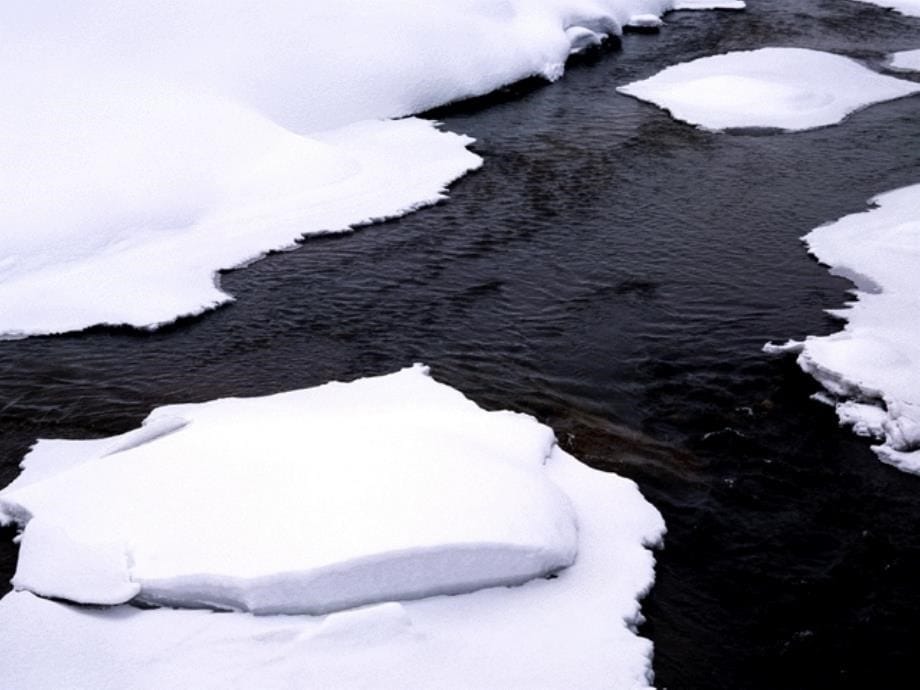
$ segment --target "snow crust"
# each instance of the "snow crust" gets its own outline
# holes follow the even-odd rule
[[[858,0],[856,1],[863,2],[894,10],[907,16],[920,17],[920,0]]]
[[[847,216],[812,231],[804,239],[811,253],[834,272],[855,277],[854,301],[843,308],[830,311],[848,322],[842,331],[823,337],[809,336],[802,342],[764,348],[771,352],[786,351],[798,352],[798,364],[821,383],[835,398],[840,423],[851,426],[856,433],[880,439],[873,449],[882,460],[906,471],[920,474],[920,272],[920,184],[875,196],[871,210]]]
[[[673,8],[673,0],[343,0],[335,2],[283,0],[153,4],[140,0],[40,1],[0,5],[0,211],[0,338],[78,330],[97,323],[151,327],[212,308],[232,298],[217,286],[217,271],[245,265],[270,251],[291,248],[304,234],[335,232],[407,212],[445,197],[445,186],[482,163],[467,148],[472,139],[438,131],[432,122],[391,120],[459,99],[484,94],[528,76],[558,79],[568,56],[620,32],[633,15],[661,14]]]
[[[0,665],[0,687],[58,688],[261,687],[413,688],[520,687],[646,687],[650,682],[651,643],[635,635],[640,599],[653,582],[653,559],[648,547],[659,541],[665,528],[658,512],[644,500],[633,482],[585,467],[556,445],[551,431],[524,414],[485,412],[418,366],[391,375],[259,398],[159,408],[140,431],[109,439],[66,442],[79,458],[53,472],[53,458],[67,455],[63,442],[42,442],[27,456],[21,480],[1,493],[5,518],[25,525],[16,588],[0,602],[0,639],[11,662]],[[188,609],[84,608],[40,598],[35,593],[102,603],[128,598],[123,565],[141,600],[195,607],[209,603],[297,615],[256,615]],[[327,589],[306,575],[332,561],[338,565]],[[230,594],[226,584],[231,571],[239,589]],[[358,585],[364,596],[342,601]],[[306,611],[331,611],[328,615],[302,615]],[[306,607],[322,593],[326,602]]]
[[[920,92],[920,84],[877,74],[848,58],[818,51],[795,48],[763,48],[706,57],[669,67],[650,78],[619,87],[618,91],[664,108],[676,119],[711,130],[747,127],[760,127],[800,130],[838,123],[854,111],[872,104]]]
[[[901,51],[891,55],[891,59],[890,66],[895,69],[910,71],[920,71],[920,48],[913,50]]]

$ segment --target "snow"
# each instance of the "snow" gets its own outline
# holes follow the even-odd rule
[[[821,383],[836,398],[838,418],[857,433],[881,439],[873,448],[881,459],[903,470],[920,474],[920,274],[916,271],[920,254],[920,184],[885,193],[872,200],[873,208],[816,229],[804,237],[811,253],[834,271],[863,278],[856,283],[854,303],[830,312],[847,320],[844,330],[822,337],[809,336],[802,342],[770,347],[768,351],[798,351],[798,364]]]
[[[107,605],[123,603],[136,597],[140,591],[139,585],[131,580],[128,573],[129,555],[127,547],[122,543],[83,543],[73,538],[66,528],[52,523],[48,524],[39,519],[31,519],[22,534],[18,568],[12,582],[15,589],[29,589],[39,595],[60,598],[79,603]]]
[[[455,391],[435,384],[418,367],[394,375],[250,400],[222,400],[195,406],[164,407],[153,412],[144,428],[101,444],[91,441],[95,452],[67,470],[0,493],[0,508],[10,521],[28,519],[15,586],[86,603],[119,603],[133,599],[179,606],[206,606],[278,613],[318,613],[380,601],[464,592],[487,586],[517,584],[570,566],[576,554],[576,523],[567,499],[544,475],[543,464],[555,442],[551,431],[525,415],[484,413]],[[97,599],[98,582],[75,594],[70,568],[43,568],[64,541],[76,566],[92,563],[112,581],[137,583],[139,590],[118,586],[122,600],[105,592]],[[46,467],[38,448],[28,459]]]
[[[745,9],[746,3],[742,0],[675,0],[673,10],[714,10],[718,9],[735,10],[740,10]]]
[[[653,559],[648,547],[660,541],[665,526],[631,481],[585,467],[558,447],[550,430],[524,414],[485,411],[417,366],[391,375],[253,399],[232,399],[157,409],[141,430],[110,439],[39,443],[26,458],[23,479],[0,494],[6,518],[25,526],[16,588],[82,601],[128,600],[135,585],[140,600],[187,606],[234,605],[275,615],[181,609],[83,608],[17,591],[0,600],[0,641],[10,662],[0,666],[0,687],[58,688],[383,687],[647,687],[652,645],[633,631],[641,617],[638,602],[653,582]],[[65,443],[80,457],[54,473],[52,459],[66,456]],[[336,577],[326,586],[314,576],[332,563]]]
[[[245,265],[270,251],[292,248],[303,235],[341,231],[408,212],[444,198],[447,185],[482,163],[467,147],[472,139],[436,130],[434,122],[391,120],[463,98],[480,95],[530,76],[558,79],[569,55],[621,32],[632,16],[669,12],[672,0],[345,0],[335,3],[270,0],[266,2],[172,3],[40,0],[0,7],[0,136],[0,338],[78,330],[97,323],[152,327],[212,308],[233,299],[218,286],[217,271]]]
[[[669,111],[676,119],[711,130],[747,127],[760,127],[800,130],[838,123],[854,111],[872,104],[920,92],[919,84],[877,74],[848,58],[818,51],[794,48],[763,48],[706,57],[668,67],[652,77],[617,88],[620,92],[654,104]]]
[[[897,52],[891,55],[890,67],[894,69],[909,71],[920,71],[920,49]]]
[[[891,9],[908,16],[920,17],[920,0],[856,0],[858,1],[876,5],[884,8]]]
[[[659,16],[652,14],[641,14],[632,16],[627,24],[628,27],[636,29],[657,29],[663,26],[663,21]]]

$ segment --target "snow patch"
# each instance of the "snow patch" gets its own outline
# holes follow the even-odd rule
[[[920,92],[920,84],[876,74],[849,58],[813,50],[793,48],[764,48],[706,57],[669,67],[650,78],[619,87],[620,92],[654,104],[669,111],[676,119],[707,129],[718,131],[731,128],[756,127],[800,130],[838,123],[852,112],[872,104]]]

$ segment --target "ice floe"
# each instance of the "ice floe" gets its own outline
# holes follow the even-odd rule
[[[483,412],[465,398],[415,369],[389,376],[251,400],[222,400],[202,405],[159,408],[142,428],[104,444],[92,440],[93,453],[62,472],[0,491],[0,508],[9,520],[23,521],[22,552],[14,586],[85,603],[119,603],[136,598],[148,602],[284,613],[318,613],[385,600],[464,592],[487,586],[517,584],[571,565],[576,553],[576,521],[566,498],[545,476],[544,464],[554,445],[553,432],[526,416]],[[97,581],[76,594],[73,570],[92,570],[122,595],[101,591]],[[25,461],[48,467],[40,444]],[[50,553],[75,567],[47,568]]]
[[[157,409],[140,430],[109,439],[39,443],[26,458],[20,479],[0,494],[4,517],[24,527],[15,591],[0,602],[0,639],[9,663],[0,665],[0,687],[292,687],[447,687],[645,687],[649,680],[651,644],[635,634],[640,598],[653,583],[652,545],[660,540],[664,522],[631,481],[587,468],[556,446],[552,431],[524,414],[485,411],[417,366],[387,376],[252,399],[232,399]],[[172,609],[143,610],[126,605],[90,610],[35,595],[102,604],[132,600],[186,607],[209,606],[294,615],[282,616]]]
[[[894,69],[909,71],[920,71],[920,49],[897,52],[891,55],[890,66]]]
[[[920,271],[920,184],[879,195],[871,201],[875,207],[813,230],[804,238],[811,253],[834,272],[854,278],[856,301],[830,312],[848,321],[842,331],[823,337],[808,336],[803,342],[791,342],[781,346],[767,345],[768,352],[797,351],[799,365],[818,380],[837,399],[837,410],[841,423],[852,426],[857,434],[877,437],[881,442],[873,448],[881,459],[905,471],[920,473]]]
[[[908,16],[920,17],[920,0],[856,0],[858,1],[876,5],[887,9],[891,9]]]
[[[152,4],[141,0],[80,2],[40,1],[0,7],[0,206],[0,338],[78,330],[97,323],[151,327],[208,309],[232,299],[217,284],[217,271],[243,265],[270,251],[289,248],[305,234],[348,230],[353,226],[405,213],[441,199],[448,184],[482,162],[467,149],[469,138],[438,131],[431,122],[391,120],[462,98],[480,95],[527,77],[559,78],[568,55],[621,32],[632,16],[664,13],[675,6],[671,0],[373,0],[244,2]]]
[[[620,92],[652,103],[667,110],[676,119],[711,130],[748,127],[800,130],[838,123],[854,111],[872,104],[920,92],[920,84],[878,74],[845,57],[807,49],[774,47],[709,56],[669,67],[652,77],[617,88]]]

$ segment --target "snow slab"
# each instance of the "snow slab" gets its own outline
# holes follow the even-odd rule
[[[920,84],[880,75],[845,57],[808,49],[772,47],[711,56],[668,67],[650,78],[619,87],[618,91],[664,108],[676,119],[710,130],[718,131],[731,128],[756,127],[801,130],[838,123],[854,111],[872,104],[920,92]]]
[[[558,79],[569,55],[621,32],[632,16],[663,13],[674,8],[672,0],[342,0],[331,5],[319,0],[153,4],[140,0],[73,2],[39,0],[23,4],[0,3],[0,209],[0,338],[79,330],[97,323],[151,328],[232,300],[218,285],[217,271],[242,266],[274,250],[289,249],[306,234],[347,231],[355,226],[403,214],[444,198],[446,186],[482,162],[466,149],[472,139],[437,131],[433,123],[395,119],[463,98],[481,95],[530,76]]]
[[[892,9],[907,16],[920,17],[920,0],[856,0],[875,5],[888,9]]]
[[[890,56],[890,67],[894,69],[909,71],[920,71],[920,49],[902,51],[895,53]]]
[[[327,593],[338,608],[342,593],[362,581],[377,588],[358,603],[380,602],[323,615],[267,615],[187,609],[85,608],[17,591],[0,600],[0,640],[9,663],[0,665],[0,688],[312,687],[361,688],[643,688],[650,684],[651,643],[634,633],[641,616],[638,601],[652,585],[654,561],[649,547],[661,541],[664,521],[631,481],[583,466],[556,445],[551,431],[526,415],[485,411],[417,366],[394,374],[266,397],[159,408],[144,426],[156,425],[165,414],[172,420],[155,432],[90,441],[93,450],[54,473],[47,453],[63,458],[64,446],[44,441],[27,456],[21,481],[1,494],[7,517],[24,524],[22,558],[31,559],[26,550],[45,551],[43,580],[72,588],[75,567],[92,573],[110,566],[115,552],[99,544],[128,543],[131,581],[146,588],[144,573],[155,573],[170,602],[197,606],[203,598],[227,598],[225,572],[235,569],[237,582],[294,612],[316,594],[303,569],[293,576],[288,565],[318,564],[329,553],[346,554]],[[515,587],[494,586],[465,594],[396,601],[424,593],[405,590],[403,582],[423,583],[429,594],[472,589],[458,582],[458,572],[489,568],[509,575],[490,584],[522,583],[522,563],[536,575],[572,563],[548,578],[537,577]],[[89,593],[110,582],[114,593],[122,585],[105,573]],[[180,566],[193,563],[210,571],[180,574]],[[20,562],[28,586],[38,568]],[[373,561],[351,559],[356,553],[373,554]],[[433,545],[444,559],[427,559]]]
[[[848,215],[803,237],[811,253],[835,272],[856,277],[855,301],[831,313],[848,321],[842,331],[823,337],[809,336],[802,342],[764,348],[771,352],[797,351],[799,365],[836,397],[838,418],[858,434],[877,437],[882,441],[873,448],[881,459],[905,471],[920,474],[920,272],[920,184],[876,196],[869,211]]]
[[[142,429],[92,445],[93,453],[60,472],[15,484],[0,492],[0,517],[23,525],[22,551],[14,586],[83,603],[112,604],[134,599],[177,606],[199,606],[279,613],[319,613],[381,601],[465,592],[488,586],[518,584],[571,565],[577,551],[576,520],[567,498],[545,475],[544,465],[555,443],[551,430],[525,415],[484,412],[457,392],[433,382],[420,367],[392,375],[249,400],[221,400],[199,405],[173,406],[155,409]],[[75,593],[76,577],[92,571],[100,576]],[[48,469],[38,445],[25,461]],[[46,565],[66,553],[61,564],[49,571]],[[120,596],[107,592],[100,583],[109,581]]]

